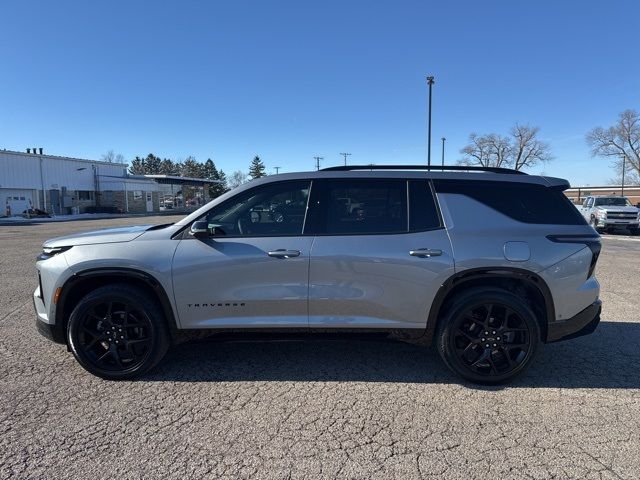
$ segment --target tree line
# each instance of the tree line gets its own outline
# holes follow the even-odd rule
[[[222,169],[218,169],[213,160],[209,158],[204,162],[199,162],[192,156],[187,157],[184,161],[174,161],[168,158],[161,158],[150,152],[146,157],[136,156],[131,162],[129,168],[129,175],[153,175],[160,174],[202,179],[215,180],[209,186],[209,194],[212,199],[219,196],[249,180],[261,177],[266,175],[266,166],[257,154],[250,163],[248,175],[240,170],[235,171],[228,176]]]

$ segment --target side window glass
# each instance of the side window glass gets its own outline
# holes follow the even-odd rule
[[[587,207],[590,208],[593,206],[593,201],[594,201],[593,197],[589,197],[591,198],[588,198],[587,203]]]
[[[409,183],[409,231],[423,231],[440,227],[441,225],[438,212],[429,182],[425,180],[411,180]]]
[[[206,218],[210,232],[220,235],[254,237],[261,236],[302,235],[310,186],[310,181],[294,181],[292,182],[280,182],[255,188],[240,194],[219,206],[215,207],[207,214]]]
[[[400,179],[361,179],[336,179],[327,182],[326,229],[327,234],[366,234],[403,233],[407,231],[407,181]]]

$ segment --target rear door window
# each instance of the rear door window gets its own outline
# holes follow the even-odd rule
[[[325,200],[320,223],[320,232],[335,235],[349,235],[403,233],[408,232],[407,189],[407,181],[402,179],[332,179],[323,182],[324,196]]]
[[[427,180],[409,180],[409,230],[413,232],[424,231],[441,227],[440,215],[436,204],[430,182]]]

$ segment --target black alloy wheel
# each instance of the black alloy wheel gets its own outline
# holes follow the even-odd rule
[[[114,285],[100,288],[83,298],[72,312],[68,327],[68,342],[75,357],[84,368],[95,375],[109,379],[120,379],[131,378],[145,372],[151,368],[164,356],[169,344],[167,331],[162,314],[146,294],[135,287]]]
[[[511,379],[525,369],[533,358],[540,340],[540,331],[537,319],[531,310],[522,299],[508,292],[499,290],[488,292],[477,292],[462,298],[451,307],[450,313],[439,332],[439,350],[446,364],[457,373],[465,378],[474,382],[491,384],[504,382]]]

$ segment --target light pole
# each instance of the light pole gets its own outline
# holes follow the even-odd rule
[[[622,167],[622,179],[621,192],[621,196],[624,196],[625,173],[626,167],[626,154],[623,154],[622,158],[623,162]]]
[[[340,153],[344,158],[344,166],[347,166],[347,156],[349,156],[352,154],[350,153]]]
[[[446,138],[444,137],[442,137],[442,166],[444,166],[445,154],[445,144]]]
[[[315,156],[313,157],[316,161],[316,167],[318,171],[320,168],[320,161],[323,160],[323,157],[319,156]]]
[[[434,83],[434,76],[427,76],[427,82],[429,87],[428,110],[428,148],[427,146],[428,154],[428,166],[432,165],[431,164],[431,122],[432,100],[432,87]]]

